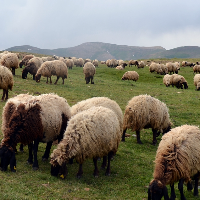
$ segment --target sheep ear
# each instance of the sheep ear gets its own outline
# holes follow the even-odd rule
[[[163,189],[164,198],[165,200],[169,200],[168,191],[166,185]]]
[[[151,196],[150,188],[148,188],[148,200],[151,200],[152,199]]]

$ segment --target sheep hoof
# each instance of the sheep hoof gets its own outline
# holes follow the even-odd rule
[[[39,169],[39,167],[33,167],[34,172],[35,171]]]

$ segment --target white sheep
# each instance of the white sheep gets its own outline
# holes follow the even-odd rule
[[[29,154],[28,163],[33,164],[33,169],[36,170],[38,169],[37,151],[39,142],[43,142],[47,144],[46,150],[43,156],[43,160],[47,160],[49,156],[50,150],[53,142],[57,139],[60,141],[67,126],[67,123],[71,116],[71,111],[70,107],[65,99],[54,94],[45,94],[34,97],[25,102],[21,102],[13,111],[8,122],[8,123],[3,121],[7,128],[3,128],[3,137],[0,148],[1,166],[1,170],[6,171],[9,164],[12,172],[16,171],[16,164],[15,151],[17,143],[20,143],[25,145],[28,144],[29,148]],[[34,148],[34,162],[33,161],[32,148]],[[9,115],[11,114],[4,111],[3,112],[4,115]],[[3,116],[2,118],[3,120],[8,118],[8,116]],[[34,140],[34,147],[32,143]],[[6,109],[7,105],[3,108]],[[7,102],[10,104],[11,101]]]
[[[137,60],[130,60],[129,63],[129,67],[132,67],[132,65],[138,66],[138,64],[139,64]]]
[[[169,87],[170,86],[172,82],[171,81],[172,75],[166,74],[163,78],[163,83],[167,86],[165,87]]]
[[[113,68],[117,67],[118,65],[118,63],[116,59],[111,59],[110,63],[110,67]]]
[[[171,78],[171,84],[174,88],[175,85],[179,90],[180,87],[182,90],[184,85],[184,89],[188,89],[188,84],[186,80],[183,76],[177,74],[173,74]]]
[[[196,90],[200,90],[200,74],[196,74],[194,77],[194,85],[196,86]]]
[[[170,130],[172,124],[169,117],[168,109],[166,105],[166,104],[155,98],[150,96],[151,95],[140,95],[132,98],[128,103],[125,110],[123,122],[123,132],[122,141],[125,141],[125,134],[127,129],[132,129],[132,131],[136,131],[137,139],[137,143],[142,144],[141,140],[140,139],[140,130],[148,128],[152,128],[153,136],[153,144],[155,145],[157,142],[156,138],[160,133],[160,132],[164,134]]]
[[[125,72],[121,79],[124,80],[132,80],[136,82],[139,78],[139,74],[135,71],[128,71],[126,72]]]
[[[71,69],[72,69],[72,68],[74,65],[74,63],[72,59],[65,59],[65,62],[68,68]]]
[[[36,57],[34,57],[30,59],[26,65],[27,66],[23,69],[22,74],[22,78],[25,79],[27,78],[27,74],[30,73],[32,76],[33,74],[33,80],[35,80],[35,76],[38,70],[41,66],[43,63],[43,62],[42,58]]]
[[[139,61],[138,64],[137,68],[144,68],[145,66],[145,65],[144,61]]]
[[[75,158],[79,165],[79,169],[76,177],[81,177],[83,173],[82,166],[83,162],[88,158],[93,158],[95,169],[93,175],[98,177],[97,158],[104,157],[104,162],[102,163],[102,167],[105,168],[107,159],[106,158],[108,155],[108,163],[106,173],[106,175],[110,175],[110,162],[112,155],[117,152],[121,136],[120,127],[119,122],[115,113],[111,110],[104,107],[100,106],[98,107],[91,107],[90,109],[80,112],[73,116],[70,119],[62,141],[58,145],[51,155],[51,161],[50,159],[51,167],[51,175],[56,176],[59,174],[61,178],[65,178],[67,174],[66,164],[71,158]]]
[[[200,65],[195,65],[193,68],[193,73],[200,73]]]
[[[171,188],[171,199],[175,199],[176,197],[174,189],[174,183],[179,181],[178,187],[181,196],[181,200],[186,200],[183,193],[183,183],[186,182],[190,183],[193,175],[195,179],[194,196],[198,196],[198,184],[200,168],[200,153],[199,155],[200,149],[200,129],[196,126],[184,125],[171,129],[171,131],[164,135],[161,140],[158,147],[155,160],[155,167],[153,176],[154,178],[150,183],[148,191],[148,199],[151,200],[161,200],[162,196],[164,196],[164,199],[169,199],[166,185],[170,184]]]
[[[169,74],[173,73],[174,75],[174,73],[178,74],[178,69],[177,65],[171,62],[167,62],[169,63],[166,63],[166,65],[168,69],[168,73],[171,73]]]
[[[114,69],[120,70],[124,70],[124,68],[120,65],[118,66]]]
[[[1,101],[5,101],[4,100],[6,101],[8,98],[8,90],[11,90],[12,92],[12,88],[14,84],[13,76],[10,70],[6,67],[0,65],[0,89],[3,89],[3,93]]]
[[[84,65],[84,60],[82,58],[78,58],[78,60],[77,58],[75,62],[74,60],[74,66],[75,64],[77,68],[78,65],[79,67],[83,67]]]
[[[67,78],[68,74],[68,69],[65,63],[59,60],[55,60],[53,61],[48,61],[44,62],[38,70],[36,75],[35,76],[36,82],[40,82],[41,75],[42,76],[47,77],[47,82],[46,82],[48,85],[48,78],[50,78],[50,84],[52,83],[51,78],[52,74],[53,75],[57,76],[57,79],[55,83],[53,84],[56,84],[60,77],[62,78],[63,82],[62,84],[64,84],[64,79]]]
[[[98,67],[98,60],[96,59],[94,60],[93,60],[92,64],[96,67]]]
[[[8,53],[6,54],[5,54],[1,57],[0,62],[0,64],[10,69],[12,69],[12,74],[15,75],[15,68],[16,70],[19,66],[19,61],[18,56],[14,53]]]
[[[90,62],[86,62],[84,65],[83,70],[83,72],[85,76],[86,83],[87,85],[90,81],[92,83],[90,84],[94,84],[93,78],[96,72],[96,69],[94,65]]]

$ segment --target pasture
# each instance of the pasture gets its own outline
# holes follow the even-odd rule
[[[153,135],[151,129],[146,129],[141,131],[141,137],[142,145],[136,144],[136,137],[132,136],[135,132],[127,131],[131,136],[125,142],[121,142],[117,153],[111,163],[111,175],[107,177],[104,171],[100,169],[102,160],[98,162],[99,169],[100,173],[98,178],[93,178],[93,172],[94,168],[92,160],[87,160],[83,165],[83,175],[81,179],[76,179],[76,174],[78,170],[78,164],[67,165],[68,169],[68,175],[64,181],[50,175],[50,162],[43,162],[41,158],[44,152],[46,144],[40,143],[38,153],[39,171],[33,171],[31,166],[26,163],[28,156],[28,149],[25,145],[23,153],[19,152],[16,154],[17,164],[17,173],[11,173],[9,167],[7,172],[0,172],[0,199],[8,199],[12,200],[21,199],[72,199],[76,200],[81,199],[123,199],[146,200],[148,195],[147,193],[149,182],[153,179],[154,161],[158,144],[153,147],[152,143]],[[184,76],[188,83],[189,88],[187,90],[174,88],[171,86],[167,88],[163,83],[163,76],[149,72],[149,66],[139,70],[135,67],[126,67],[125,70],[121,71],[100,64],[96,71],[94,78],[94,85],[90,84],[85,84],[83,69],[79,67],[73,67],[73,69],[68,71],[68,76],[63,86],[61,78],[56,85],[46,84],[46,78],[42,77],[40,83],[33,81],[30,73],[25,81],[21,76],[22,68],[17,68],[14,83],[13,91],[9,91],[9,98],[22,93],[27,93],[35,95],[46,93],[56,93],[60,96],[66,98],[70,106],[74,105],[79,101],[84,100],[91,97],[104,96],[116,101],[124,112],[127,102],[133,97],[142,94],[148,94],[166,103],[169,109],[170,118],[174,125],[173,127],[179,126],[185,124],[196,125],[200,124],[199,116],[200,112],[200,92],[195,90],[193,79],[193,70],[189,67],[181,68],[179,74]],[[129,81],[122,81],[121,78],[124,73],[129,70],[133,70],[139,72],[139,79],[137,82]],[[184,187],[184,191],[186,199],[194,199],[193,194]],[[177,183],[174,190],[178,199],[180,199]],[[1,113],[5,102],[0,102],[0,115]],[[158,142],[161,140],[161,135],[157,138]],[[53,77],[51,81],[55,82],[56,77]],[[2,139],[2,132],[0,132],[0,139]],[[55,144],[50,152],[57,146]],[[3,91],[0,90],[1,96]],[[169,185],[168,190],[170,194]]]

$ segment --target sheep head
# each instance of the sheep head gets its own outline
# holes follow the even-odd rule
[[[35,77],[36,82],[40,82],[41,74],[37,74]]]
[[[68,171],[67,172],[66,162],[62,163],[61,167],[55,160],[54,162],[51,158],[50,164],[51,162],[51,175],[54,176],[58,176],[58,174],[61,179],[65,179],[67,175]]]

